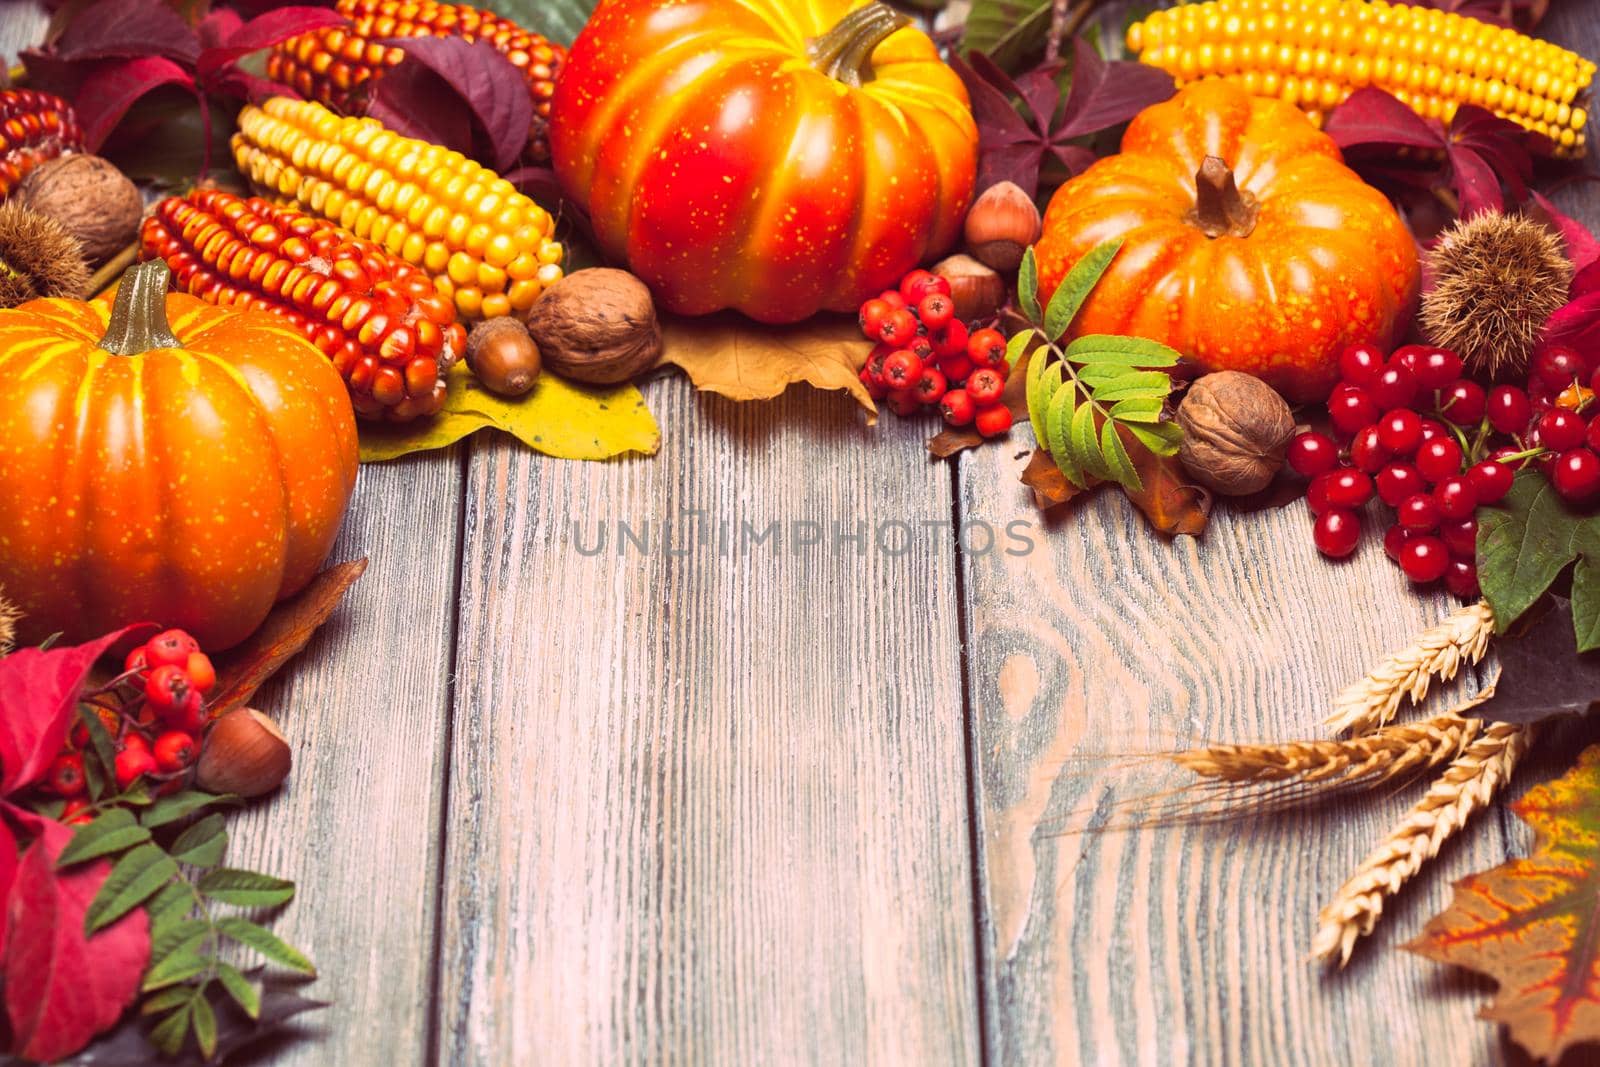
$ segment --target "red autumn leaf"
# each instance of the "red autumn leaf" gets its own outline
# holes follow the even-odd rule
[[[139,626],[128,627],[82,645],[41,650],[34,648],[24,648],[0,659],[0,799],[39,781],[66,739],[84,682],[97,658]]]
[[[474,121],[485,142],[476,155],[501,172],[513,166],[527,144],[529,126],[533,117],[533,103],[520,72],[487,41],[470,42],[458,37],[399,38],[384,42],[405,51],[406,59],[375,82],[367,113],[395,130],[471,152],[473,146],[460,147],[462,137],[472,134],[459,123],[459,109],[440,109],[441,90],[457,98]]]
[[[98,149],[135,101],[149,92],[164,85],[175,84],[194,92],[196,84],[190,74],[171,60],[157,55],[142,58],[103,64],[86,77],[74,99],[85,133],[85,141],[91,151]]]
[[[1406,147],[1442,150],[1445,146],[1443,137],[1434,126],[1392,95],[1379,89],[1368,87],[1357,90],[1328,114],[1323,129],[1343,151],[1353,148],[1375,146],[1387,149]]]
[[[115,1023],[135,997],[151,951],[147,913],[138,908],[91,936],[85,936],[85,913],[112,868],[105,859],[58,871],[54,862],[73,835],[69,827],[47,820],[40,835],[20,859],[6,904],[12,923],[4,955],[5,1000],[15,1054],[29,1060],[52,1061],[72,1054]]]
[[[1427,924],[1423,934],[1405,948],[1437,961],[1462,966],[1494,978],[1500,986],[1493,1000],[1479,1012],[1481,1017],[1507,1025],[1511,1038],[1536,1058],[1554,1061],[1574,1045],[1600,1041],[1600,939],[1595,930],[1600,907],[1600,746],[1590,746],[1565,776],[1536,787],[1511,807],[1537,833],[1534,853],[1457,882],[1450,906]]]
[[[20,861],[20,852],[19,845],[4,817],[0,815],[0,960],[4,960],[4,952],[7,939],[7,920],[9,909],[5,905],[8,900]]]
[[[199,27],[200,40],[208,45],[199,55],[196,66],[197,74],[202,81],[242,57],[308,31],[349,24],[348,20],[331,9],[305,6],[287,6],[270,11],[241,24],[238,15],[224,8],[210,13]],[[214,39],[219,43],[212,45],[208,39]]]
[[[162,0],[99,0],[72,19],[54,45],[54,54],[63,59],[75,60],[164,56],[192,66],[201,51],[199,41],[194,31],[173,8]]]
[[[1549,224],[1562,236],[1568,257],[1576,271],[1580,272],[1600,259],[1600,240],[1582,223],[1559,210],[1554,203],[1541,193],[1535,190],[1530,194],[1537,207],[1547,216]]]

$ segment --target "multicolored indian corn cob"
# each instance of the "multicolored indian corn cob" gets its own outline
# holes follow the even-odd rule
[[[562,277],[563,246],[555,240],[552,215],[499,176],[455,151],[393,133],[372,118],[342,118],[313,102],[272,97],[259,107],[247,106],[241,112],[231,146],[239,168],[258,188],[332,221],[426,271],[464,319],[473,320],[526,311],[546,288]]]
[[[66,152],[84,151],[83,131],[71,106],[66,100],[49,93],[25,89],[0,90],[0,200],[8,195],[38,165]]]
[[[1127,30],[1127,45],[1144,62],[1172,73],[1180,86],[1198,78],[1220,76],[1239,81],[1254,94],[1279,97],[1304,108],[1316,122],[1358,88],[1371,85],[1389,92],[1423,115],[1448,122],[1461,104],[1478,105],[1552,139],[1560,155],[1579,157],[1586,151],[1587,95],[1597,66],[1593,62],[1553,44],[1452,12],[1375,0],[1217,0],[1156,11]]]
[[[383,41],[396,38],[457,36],[469,41],[486,40],[524,74],[533,98],[534,114],[529,131],[529,153],[537,163],[550,158],[546,131],[555,84],[567,53],[560,46],[501,17],[467,5],[408,0],[339,0],[335,10],[350,19],[351,27],[316,30],[274,46],[267,59],[268,77],[294,88],[300,94],[349,114],[364,112],[363,85],[404,60],[404,50]]]
[[[216,305],[261,309],[285,319],[329,356],[348,386],[356,412],[365,418],[401,421],[438,412],[445,396],[444,372],[464,350],[466,335],[451,306],[421,270],[321,219],[256,198],[246,199],[214,189],[198,189],[185,196],[163,199],[141,226],[141,256],[164,259],[173,273],[175,286]]]

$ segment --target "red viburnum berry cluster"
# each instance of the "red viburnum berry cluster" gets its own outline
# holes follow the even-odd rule
[[[937,405],[948,425],[959,427],[972,424],[983,437],[996,437],[1008,432],[1014,419],[1001,398],[1011,368],[1006,359],[1007,340],[998,330],[957,320],[948,280],[920,268],[905,275],[898,290],[888,290],[862,304],[858,318],[864,336],[877,343],[859,377],[875,400],[885,400],[892,411],[903,417]]]
[[[128,653],[122,675],[90,699],[115,751],[114,772],[118,788],[126,789],[142,778],[149,778],[159,794],[182,789],[200,750],[200,736],[207,722],[205,696],[217,683],[214,666],[193,637],[181,629],[169,629]],[[80,722],[72,731],[65,749],[54,759],[46,779],[47,788],[67,801],[61,817],[68,823],[88,822],[89,815],[83,751],[93,743],[88,726]]]

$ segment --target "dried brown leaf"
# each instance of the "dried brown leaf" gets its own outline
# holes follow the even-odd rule
[[[1142,483],[1142,490],[1124,490],[1127,496],[1158,532],[1171,536],[1183,534],[1199,537],[1208,525],[1213,498],[1209,490],[1190,483],[1177,457],[1159,457],[1125,432],[1122,437]]]
[[[368,560],[363,558],[334,565],[317,575],[304,590],[275,607],[264,624],[245,642],[228,653],[218,664],[218,683],[210,702],[210,709],[215,716],[245,705],[260,687],[287,661],[303,649],[314,633],[330,616],[348,589],[366,571]]]
[[[1043,510],[1066,503],[1087,490],[1081,489],[1068,480],[1048,453],[1042,449],[1036,449],[1019,479],[1034,492],[1036,506]]]
[[[848,391],[875,421],[877,407],[858,376],[871,350],[853,319],[822,315],[793,326],[768,326],[729,314],[693,319],[670,317],[663,319],[663,351],[661,362],[681,367],[696,387],[739,401],[773,399],[793,384],[803,382],[820,389]]]

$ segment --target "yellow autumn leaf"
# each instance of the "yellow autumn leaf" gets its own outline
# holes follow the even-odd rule
[[[872,348],[852,318],[822,315],[792,326],[768,326],[729,314],[693,319],[670,317],[663,320],[663,362],[681,367],[696,387],[740,401],[769,399],[778,396],[790,385],[802,381],[822,390],[847,390],[875,421],[877,408],[858,376]]]
[[[360,457],[363,462],[381,462],[419,451],[443,448],[486,426],[510,434],[533,449],[558,458],[590,460],[607,459],[630,451],[652,456],[660,447],[660,431],[639,390],[631,385],[606,388],[585,387],[545,372],[530,392],[519,398],[505,398],[486,391],[464,365],[459,363],[449,371],[447,397],[443,410],[434,418],[403,425],[360,425]]]

